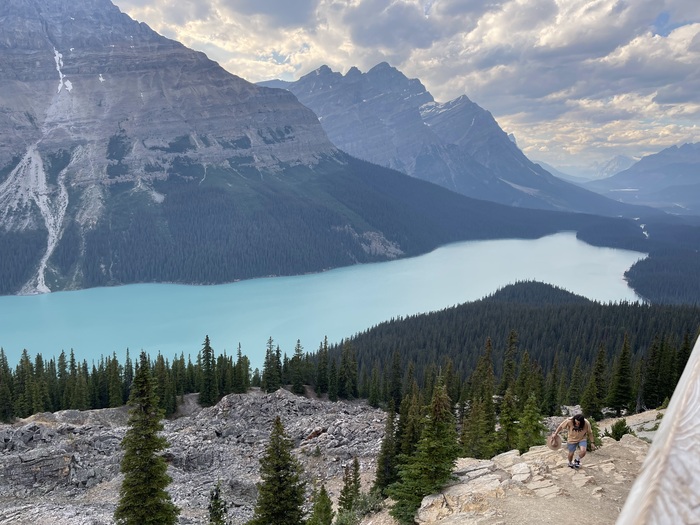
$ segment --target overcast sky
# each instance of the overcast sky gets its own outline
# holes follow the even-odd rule
[[[231,72],[253,82],[275,78],[294,80],[324,64],[344,73],[353,65],[364,71],[385,60],[411,78],[419,78],[439,103],[464,94],[494,115],[503,129],[515,135],[519,145],[530,158],[562,167],[607,160],[618,154],[639,157],[672,145],[700,141],[700,0],[119,0],[113,0],[126,13],[164,35],[203,52]]]

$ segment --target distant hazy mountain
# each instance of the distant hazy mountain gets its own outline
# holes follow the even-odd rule
[[[537,160],[533,160],[533,161],[551,174],[559,178],[573,183],[578,185],[582,185],[585,183],[590,181],[590,179],[578,176],[572,175],[561,170],[543,161]]]
[[[463,96],[445,103],[437,103],[418,79],[410,79],[386,63],[381,63],[364,73],[353,67],[344,75],[324,66],[294,82],[270,81],[260,85],[287,88],[317,114],[325,131],[336,146],[352,155],[438,184],[468,196],[515,206],[614,215],[639,213],[557,178],[529,160],[499,126],[490,113]]]
[[[297,274],[362,262],[382,260],[421,253],[455,240],[504,237],[533,237],[563,229],[578,229],[592,218],[513,209],[463,197],[432,184],[352,158],[332,145],[314,114],[287,91],[256,86],[228,73],[208,58],[158,34],[129,18],[107,0],[3,0],[0,4],[0,276],[0,294],[23,293],[137,282],[215,283],[266,275]],[[438,130],[440,114],[434,112],[429,119]]]
[[[585,165],[562,165],[554,166],[539,160],[532,160],[551,173],[558,177],[578,184],[609,177],[628,168],[637,161],[633,158],[621,155],[618,155],[606,161],[599,162],[595,162]]]
[[[590,182],[586,186],[612,198],[629,203],[651,206],[673,213],[682,214],[700,214],[700,143],[669,147],[656,154],[647,156],[627,169],[608,178]]]

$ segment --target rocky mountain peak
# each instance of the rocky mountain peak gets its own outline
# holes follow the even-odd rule
[[[464,95],[443,103],[436,102],[419,79],[409,79],[400,71],[386,62],[381,62],[365,73],[353,69],[344,76],[323,75],[327,80],[321,85],[307,76],[284,85],[319,116],[322,126],[334,144],[352,155],[374,163],[396,169],[414,177],[430,181],[467,196],[515,206],[616,215],[628,213],[613,201],[560,180],[529,160],[508,137],[491,114]]]

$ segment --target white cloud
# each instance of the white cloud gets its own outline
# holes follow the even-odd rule
[[[565,163],[568,155],[599,161],[618,153],[638,156],[681,141],[700,141],[700,2],[693,0],[344,0],[268,0],[117,0],[118,5],[133,17],[195,49],[203,51],[233,73],[254,82],[276,77],[292,80],[324,64],[343,73],[353,65],[365,71],[381,61],[387,61],[410,77],[419,77],[437,100],[444,101],[465,94],[493,114],[505,129],[514,134],[526,152],[544,152],[538,157],[550,163]]]

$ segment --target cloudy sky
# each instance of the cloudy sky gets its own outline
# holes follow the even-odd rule
[[[353,65],[364,71],[385,60],[411,78],[419,78],[437,101],[444,102],[464,94],[493,114],[503,129],[514,134],[528,157],[564,168],[605,161],[617,155],[642,156],[675,144],[700,141],[700,0],[113,0],[125,12],[164,35],[203,52],[231,72],[253,82],[275,78],[294,80],[324,64],[344,73]]]

